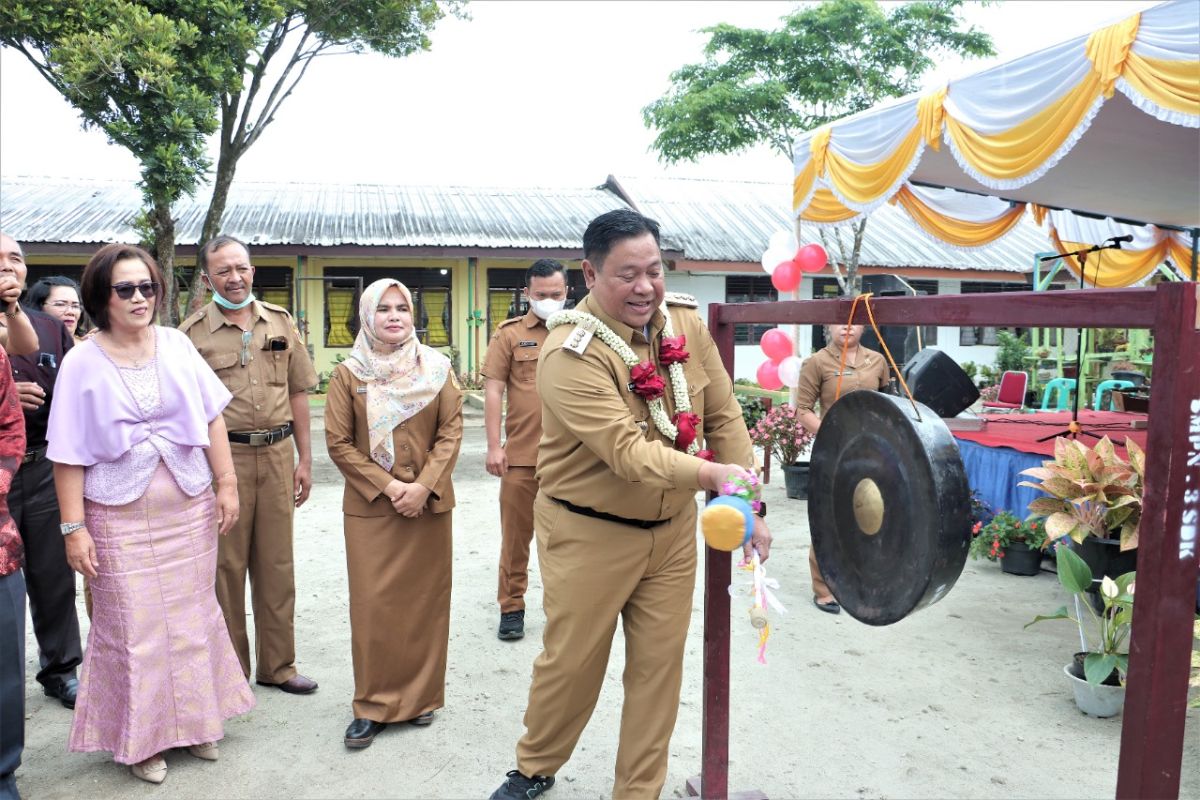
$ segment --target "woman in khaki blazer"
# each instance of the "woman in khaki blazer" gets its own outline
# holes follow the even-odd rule
[[[451,590],[453,489],[451,477],[462,439],[462,398],[447,357],[416,341],[410,291],[397,280],[385,279],[368,285],[360,301],[360,330],[349,359],[335,367],[328,389],[325,422],[328,452],[346,479],[343,507],[349,581],[352,652],[355,686],[352,722],[344,735],[347,748],[366,748],[389,722],[429,725],[444,701]]]

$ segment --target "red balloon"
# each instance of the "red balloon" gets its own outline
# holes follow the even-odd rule
[[[784,262],[778,265],[770,277],[773,285],[780,293],[792,292],[799,286],[802,279],[802,273],[795,260]]]
[[[814,243],[803,246],[798,252],[795,261],[800,271],[805,272],[818,272],[826,266],[828,258],[825,249],[819,244]]]
[[[764,333],[760,341],[760,346],[765,355],[773,362],[777,363],[794,354],[794,345],[790,336],[784,331],[778,328],[772,328]]]
[[[756,375],[758,384],[764,389],[771,391],[780,389],[783,385],[778,373],[778,366],[772,361],[765,361],[758,367]]]

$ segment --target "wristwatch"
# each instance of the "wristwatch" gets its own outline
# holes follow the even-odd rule
[[[66,536],[86,527],[86,522],[64,522],[60,524],[61,535]]]
[[[766,501],[759,501],[759,509],[754,513],[761,518],[765,518],[767,513],[767,505]]]

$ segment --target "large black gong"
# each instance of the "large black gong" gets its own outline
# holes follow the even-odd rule
[[[909,399],[864,390],[847,393],[825,413],[811,455],[808,509],[812,542],[820,569],[838,602],[856,619],[871,625],[889,625],[945,596],[963,571],[970,539],[969,487],[959,452],[951,433],[936,413],[918,402],[919,419]]]

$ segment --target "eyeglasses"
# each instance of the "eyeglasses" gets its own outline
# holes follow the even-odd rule
[[[81,310],[81,304],[77,302],[63,301],[50,301],[45,304],[58,309],[69,309],[75,311]]]
[[[155,297],[161,285],[157,282],[143,281],[136,284],[128,282],[123,282],[110,286],[121,300],[128,300],[132,298],[135,290],[139,292],[146,299],[151,299]]]

